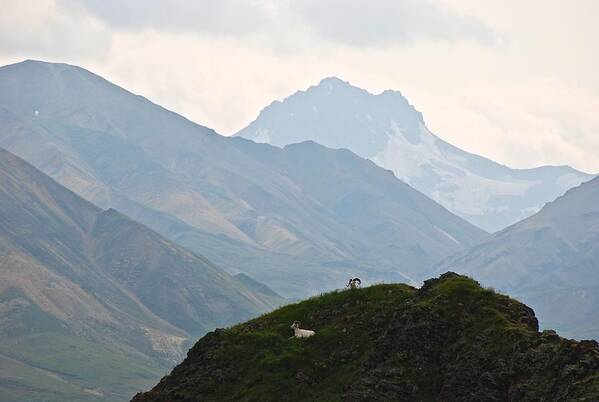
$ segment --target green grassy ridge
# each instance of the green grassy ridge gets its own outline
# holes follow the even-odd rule
[[[137,396],[133,401],[319,401],[368,400],[371,391],[383,399],[394,392],[408,392],[407,400],[438,400],[443,393],[454,392],[454,398],[485,398],[493,392],[503,395],[510,389],[517,395],[535,395],[542,399],[546,384],[562,384],[562,373],[554,367],[576,366],[579,371],[577,383],[592,392],[599,392],[599,377],[585,373],[589,365],[599,367],[599,349],[590,344],[582,344],[538,332],[538,324],[533,311],[522,303],[482,287],[472,279],[450,273],[428,281],[419,289],[403,284],[380,284],[361,289],[330,292],[295,304],[291,304],[242,324],[212,332],[203,338],[189,351],[187,359],[151,391]],[[300,320],[303,328],[315,330],[317,335],[307,339],[292,339],[291,322]],[[470,382],[486,370],[494,382],[489,386]],[[536,363],[538,367],[524,367],[539,354],[550,363]],[[578,368],[579,359],[589,360]],[[388,387],[390,392],[371,390]],[[564,392],[572,392],[567,384]]]
[[[269,395],[279,395],[292,387],[298,370],[324,379],[317,390],[304,389],[295,396],[299,400],[332,400],[339,391],[339,386],[352,381],[359,363],[365,359],[368,348],[362,341],[369,329],[365,322],[359,322],[362,315],[380,313],[391,309],[398,303],[404,302],[409,299],[415,290],[408,285],[378,285],[359,290],[330,292],[296,304],[286,306],[274,312],[231,328],[225,332],[224,347],[228,349],[226,357],[232,365],[242,360],[249,367],[259,367],[265,370],[248,370],[247,375],[230,390],[232,400],[253,399],[269,400]],[[316,330],[316,335],[308,339],[289,339],[293,334],[290,324],[296,320],[302,322],[302,327]],[[336,359],[335,353],[340,346],[357,351],[351,360],[338,364],[333,363]],[[247,390],[252,389],[249,396]]]

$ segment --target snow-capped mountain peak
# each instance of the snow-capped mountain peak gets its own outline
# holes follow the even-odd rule
[[[274,102],[263,110],[255,121],[235,135],[280,146],[311,140],[331,148],[346,148],[394,172],[396,176],[440,203],[453,212],[492,232],[505,227],[538,211],[545,203],[554,199],[570,188],[593,177],[568,167],[544,167],[533,169],[513,169],[477,155],[466,152],[442,140],[428,129],[422,115],[399,91],[389,90],[374,94],[335,77],[328,77],[304,91],[299,91],[279,102]]]

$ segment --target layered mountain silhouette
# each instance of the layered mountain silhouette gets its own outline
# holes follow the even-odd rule
[[[220,329],[206,335],[189,352],[186,359],[150,391],[136,396],[133,402],[258,401],[346,401],[351,402],[390,401],[593,401],[599,399],[599,347],[596,341],[575,341],[562,338],[553,331],[538,332],[538,325],[533,310],[517,301],[483,288],[473,280],[447,272],[438,278],[425,281],[420,290],[401,284],[382,284],[362,289],[331,293],[280,309],[264,316],[225,330]],[[304,328],[315,330],[315,335],[307,339],[291,339],[290,323],[300,320]]]
[[[205,256],[232,273],[244,272],[285,296],[300,297],[336,287],[350,276],[359,275],[368,282],[386,280],[417,281],[422,279],[421,268],[486,238],[486,233],[454,215],[396,178],[389,172],[347,151],[334,150],[309,142],[282,149],[237,138],[227,138],[133,94],[81,68],[62,64],[28,61],[0,68],[0,145],[27,160],[68,188],[102,208],[115,208],[184,246]]]
[[[548,204],[536,214],[496,234],[481,244],[457,254],[438,264],[438,271],[450,269],[476,277],[486,286],[492,286],[524,301],[535,309],[543,326],[555,328],[568,336],[599,339],[599,222],[599,177],[570,190],[563,196]]]
[[[285,302],[282,296],[296,298],[343,286],[349,277],[361,276],[365,284],[382,281],[420,282],[431,272],[454,270],[522,299],[536,309],[543,325],[577,338],[599,337],[597,284],[599,257],[599,179],[564,166],[516,170],[463,151],[441,140],[427,129],[421,114],[397,91],[374,95],[333,77],[266,108],[255,121],[233,138],[224,137],[76,66],[28,61],[0,68],[0,148],[0,179],[0,400],[123,400],[149,385],[181,359],[189,343],[208,331],[253,317]],[[141,400],[191,400],[219,389],[234,401],[250,386],[256,398],[296,389],[302,397],[342,397],[349,401],[407,397],[481,400],[499,395],[531,400],[545,398],[547,380],[562,397],[595,397],[597,356],[597,343],[565,341],[553,333],[538,334],[535,316],[529,308],[454,274],[447,274],[418,290],[407,285],[380,285],[356,292],[335,293],[294,305],[232,329],[211,334],[193,348],[184,364]],[[303,345],[286,341],[290,319],[318,327],[317,336]],[[492,232],[526,216],[530,217],[491,236],[468,220]],[[279,389],[252,387],[268,376]],[[247,366],[230,366],[240,355]],[[571,187],[566,194],[538,209]],[[346,340],[358,340],[348,350]]]
[[[463,218],[490,232],[495,232],[535,213],[546,203],[563,194],[567,190],[593,177],[566,166],[547,166],[531,169],[513,169],[477,155],[466,152],[444,141],[429,131],[422,116],[400,92],[388,90],[376,95],[331,76],[304,91],[299,91],[283,100],[274,102],[262,110],[256,120],[235,135],[279,146],[310,140],[331,148],[346,148],[394,172],[396,176]]]
[[[21,159],[0,148],[0,339],[0,401],[42,400],[47,401],[122,401],[153,382],[182,358],[190,342],[215,327],[232,324],[270,310],[284,302],[280,296],[250,278],[234,278],[203,257],[187,250],[112,209],[102,210],[68,190]]]

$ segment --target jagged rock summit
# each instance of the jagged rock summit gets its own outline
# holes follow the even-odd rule
[[[480,401],[599,400],[599,347],[596,341],[577,341],[561,338],[553,331],[538,332],[538,323],[532,309],[517,301],[483,288],[474,280],[452,273],[447,273],[426,282],[420,289],[401,284],[383,284],[362,289],[334,292],[291,305],[243,324],[209,333],[190,350],[186,359],[149,392],[136,395],[133,402],[240,401],[388,401],[407,400]],[[316,335],[306,340],[290,339],[290,323],[301,320],[302,326],[316,331]]]
[[[298,91],[281,101],[275,101],[263,109],[255,120],[235,135],[278,146],[312,140],[327,147],[348,149],[360,156],[370,159],[378,165],[393,172],[397,177],[441,204],[457,215],[490,232],[494,232],[531,215],[568,189],[594,177],[567,166],[545,166],[529,169],[513,169],[481,156],[464,151],[445,141],[430,131],[421,112],[416,109],[400,91],[388,90],[374,94],[335,77],[328,77],[304,91]]]

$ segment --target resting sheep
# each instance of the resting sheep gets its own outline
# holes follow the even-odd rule
[[[291,326],[291,327],[294,331],[294,336],[292,337],[299,338],[307,338],[312,336],[315,335],[315,331],[304,329],[300,329],[300,323],[299,321],[295,321]]]

